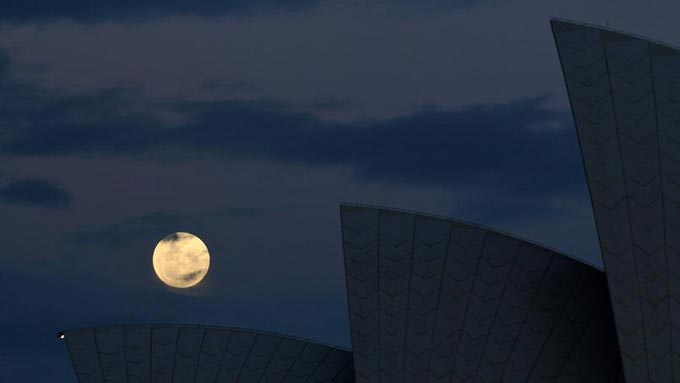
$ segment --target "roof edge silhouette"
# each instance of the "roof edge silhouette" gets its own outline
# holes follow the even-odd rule
[[[171,323],[136,323],[134,324],[125,324],[94,326],[89,326],[65,329],[58,331],[56,335],[66,334],[70,332],[90,330],[125,328],[163,327],[170,327],[193,328],[221,330],[253,334],[273,336],[279,338],[292,340],[326,347],[348,352],[352,352],[351,348],[340,346],[296,336],[270,331],[236,327],[232,326],[206,325],[199,324]]]
[[[622,30],[608,26],[604,26],[592,23],[578,21],[570,19],[555,17],[550,17],[550,23],[556,22],[561,23],[570,24],[578,26],[596,29],[638,39],[680,52],[680,47],[669,43],[665,42],[643,35]]]
[[[350,207],[376,209],[387,211],[410,214],[444,220],[459,224],[484,230],[493,233],[509,237],[538,247],[548,250],[557,254],[579,262],[598,270],[604,272],[604,268],[591,262],[577,257],[571,254],[556,249],[552,247],[527,238],[498,229],[464,220],[438,214],[428,213],[412,210],[376,205],[345,202],[341,202],[339,207]]]

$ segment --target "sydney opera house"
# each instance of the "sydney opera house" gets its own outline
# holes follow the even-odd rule
[[[63,331],[63,336],[80,382],[404,382],[680,382],[680,51],[665,45],[607,29],[554,19],[551,24],[578,135],[604,262],[604,270],[537,244],[494,230],[442,217],[357,205],[341,205],[342,236],[352,349],[346,350],[281,335],[233,328],[164,325],[126,326]]]

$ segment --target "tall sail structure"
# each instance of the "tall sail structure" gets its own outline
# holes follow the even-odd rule
[[[583,157],[613,309],[625,376],[628,382],[680,382],[680,97],[680,53],[677,49],[628,34],[597,27],[553,19],[552,28],[562,67]]]

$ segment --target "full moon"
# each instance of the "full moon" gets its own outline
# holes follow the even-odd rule
[[[196,236],[192,234],[184,232],[179,232],[169,235],[162,239],[156,246],[153,253],[153,267],[156,274],[160,280],[169,286],[177,288],[188,288],[196,285],[204,278],[208,271],[210,263],[210,257],[208,249],[202,240]]]

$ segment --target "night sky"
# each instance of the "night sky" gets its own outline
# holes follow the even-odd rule
[[[443,215],[494,227],[550,246],[602,267],[576,135],[549,23],[552,16],[614,27],[680,46],[678,2],[507,0],[441,0],[347,1],[201,0],[190,3],[175,0],[69,1],[0,1],[0,290],[0,382],[75,382],[66,347],[55,336],[60,329],[117,324],[150,323],[183,323],[234,326],[277,332],[350,347],[339,221],[339,203],[352,202],[389,206]],[[150,257],[158,240],[175,231],[191,232],[202,238],[211,251],[211,268],[205,280],[195,288],[177,291],[164,286],[153,273]]]

